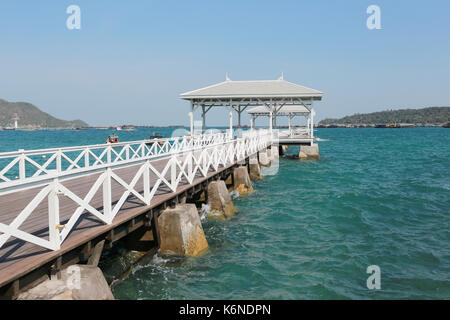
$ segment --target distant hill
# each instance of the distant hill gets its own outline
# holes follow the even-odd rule
[[[12,127],[13,125],[12,117],[14,113],[17,113],[20,119],[19,122],[19,128],[24,127],[60,128],[85,127],[89,125],[83,121],[79,120],[67,121],[56,118],[42,111],[32,104],[24,102],[9,102],[0,98],[0,127]]]
[[[443,124],[450,121],[450,107],[426,107],[428,108],[416,109],[412,109],[390,110],[365,114],[356,114],[338,119],[325,119],[319,122],[320,125],[341,124],[388,124],[399,123],[422,124]]]

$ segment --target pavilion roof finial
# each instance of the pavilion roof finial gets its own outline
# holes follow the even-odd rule
[[[279,76],[278,80],[284,80],[284,72],[282,72],[280,78]]]
[[[231,80],[228,75],[228,72],[226,72],[226,81],[231,81]]]

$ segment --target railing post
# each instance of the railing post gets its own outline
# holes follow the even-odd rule
[[[107,163],[110,164],[111,162],[111,146],[108,146],[107,149]]]
[[[105,175],[105,179],[103,183],[103,213],[105,217],[108,222],[107,224],[111,224],[112,222],[112,206],[111,185],[111,168],[106,168]]]
[[[54,179],[52,183],[52,189],[48,196],[48,210],[49,232],[49,241],[54,250],[59,250],[61,245],[60,240],[60,234],[59,229],[60,225],[59,212],[58,184],[58,179]]]
[[[149,161],[148,160],[147,160],[144,165],[143,179],[144,197],[145,201],[147,205],[150,205],[150,187],[151,189],[150,182]]]
[[[207,170],[207,163],[206,154],[205,150],[207,149],[203,149],[202,152],[202,162],[203,170]],[[205,177],[207,174],[206,172]]]
[[[62,170],[62,152],[60,148],[57,152],[56,163],[56,169],[59,174]]]
[[[171,162],[171,182],[173,190],[176,190],[177,187],[176,184],[177,177],[176,172],[176,155],[172,156],[170,160]]]
[[[126,149],[125,154],[126,152],[126,160],[129,160],[130,158],[130,151],[129,153],[130,149],[130,145],[128,143],[125,147]]]
[[[193,152],[189,152],[187,156],[188,156],[187,163],[188,161],[187,165],[188,175],[192,180],[193,178]]]
[[[89,149],[87,147],[85,150],[85,166],[87,169],[90,165],[89,153]]]
[[[20,149],[17,151],[21,152],[19,163],[19,179],[21,180],[26,178],[25,162],[25,158],[24,149]]]

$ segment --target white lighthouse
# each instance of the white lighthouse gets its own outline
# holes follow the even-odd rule
[[[18,129],[18,120],[20,119],[17,113],[14,113],[12,117],[12,119],[14,122],[14,129]]]

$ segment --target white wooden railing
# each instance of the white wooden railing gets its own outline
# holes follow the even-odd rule
[[[205,178],[211,169],[216,170],[222,167],[241,161],[271,144],[271,135],[265,130],[243,132],[243,137],[233,139],[227,134],[221,133],[165,139],[136,141],[131,142],[39,150],[0,153],[0,159],[7,160],[4,168],[0,170],[0,203],[3,196],[35,188],[40,189],[31,201],[17,215],[10,224],[0,223],[0,248],[12,237],[52,250],[58,250],[80,218],[86,212],[93,215],[106,224],[111,224],[129,196],[133,196],[144,205],[150,205],[155,194],[160,186],[167,186],[172,192],[176,191],[180,183],[185,178],[190,185],[198,173]],[[44,199],[48,200],[48,237],[41,237],[18,229]],[[89,190],[83,199],[78,196],[61,182],[87,175],[99,174],[92,186],[86,186]],[[59,198],[63,196],[69,198],[77,204],[76,210],[61,225],[60,218]],[[137,172],[130,183],[126,183],[114,169],[138,165]],[[111,184],[113,180],[126,189],[118,200],[112,199]],[[96,193],[102,187],[103,201],[103,208],[94,208],[90,203]],[[16,179],[11,178],[14,174],[7,176],[14,166],[18,167],[18,174]],[[157,168],[154,161],[167,159],[162,169]],[[142,178],[144,191],[136,189],[136,184]],[[149,181],[151,172],[157,177],[156,181]],[[32,166],[27,170],[26,165]],[[41,159],[40,164],[37,159]]]

